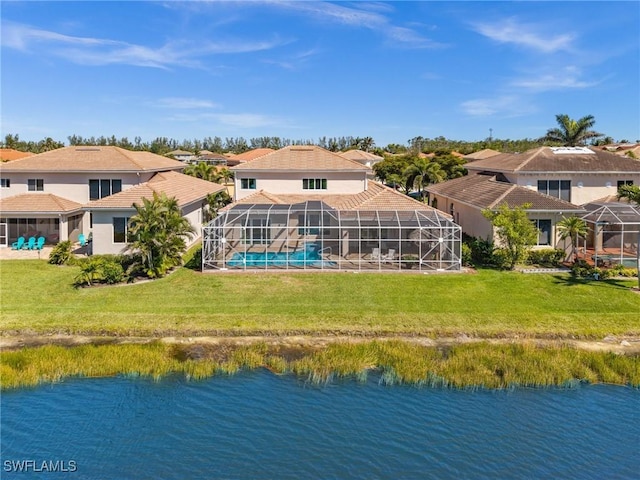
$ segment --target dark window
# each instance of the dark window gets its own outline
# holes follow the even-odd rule
[[[244,178],[242,179],[241,180],[241,188],[244,189],[256,189],[256,179],[252,178]]]
[[[42,179],[28,179],[28,191],[43,191],[44,189],[44,180]]]
[[[270,233],[270,226],[266,219],[252,219],[250,226],[246,230],[246,234],[243,230],[243,243],[248,244],[267,244],[271,242]]]
[[[122,179],[89,179],[89,190],[90,200],[97,200],[119,192],[122,190]]]
[[[0,187],[5,188],[9,188],[10,186],[10,179],[6,178],[2,178],[1,180],[0,178]]]
[[[634,181],[632,180],[620,180],[618,181],[617,182],[617,186],[618,190],[621,186],[628,185],[634,185]]]
[[[124,217],[113,217],[113,243],[126,243],[128,234],[128,218]]]
[[[538,192],[544,194],[570,202],[571,200],[571,182],[568,180],[538,180]]]
[[[535,225],[538,230],[538,240],[537,244],[540,245],[551,246],[551,220],[541,219],[539,220],[533,220]]]
[[[317,178],[319,179],[303,179],[303,189],[321,189],[326,190],[327,188],[327,179],[323,179]]]

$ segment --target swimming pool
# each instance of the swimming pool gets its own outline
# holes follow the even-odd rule
[[[314,243],[307,243],[303,250],[291,252],[235,252],[227,262],[227,267],[257,267],[261,268],[272,267],[302,267],[325,268],[335,267],[337,263],[322,259],[320,254],[318,245]]]

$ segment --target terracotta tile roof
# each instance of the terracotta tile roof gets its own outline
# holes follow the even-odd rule
[[[505,153],[469,163],[464,167],[471,171],[512,172],[592,172],[613,172],[640,173],[640,162],[630,158],[623,157],[607,151],[586,149],[589,153],[581,153],[578,149],[571,153],[558,153],[563,150],[555,150],[551,147],[541,147],[519,154],[511,154]]]
[[[528,188],[504,182],[498,181],[495,175],[470,174],[466,176],[429,186],[425,189],[432,194],[438,194],[480,209],[495,208],[501,204],[506,202],[508,206],[512,208],[527,203],[531,204],[530,210],[580,211],[581,207],[548,195],[542,194]]]
[[[359,163],[366,162],[378,162],[384,160],[383,157],[367,152],[361,150],[357,150],[349,150],[344,152],[340,152],[339,155],[345,158],[356,161],[361,162]]]
[[[258,148],[251,150],[247,151],[240,154],[229,155],[229,158],[232,158],[240,163],[242,162],[251,161],[255,159],[265,155],[277,151],[270,148]]]
[[[182,156],[189,155],[193,156],[195,155],[194,153],[189,151],[183,150],[178,149],[167,153],[167,155],[177,155]]]
[[[479,160],[489,158],[502,153],[496,150],[488,149],[484,149],[479,151],[463,156],[465,157],[462,157],[470,161],[475,160]]]
[[[251,171],[255,170],[290,171],[357,171],[368,172],[369,168],[355,161],[344,158],[337,154],[316,146],[289,146],[264,155],[253,160],[233,167],[233,170],[242,170]]]
[[[0,165],[0,171],[13,172],[111,172],[115,171],[126,172],[160,171],[182,169],[185,165],[181,162],[148,152],[132,151],[113,146],[83,147],[72,146],[58,149],[24,158]]]
[[[1,214],[9,214],[13,213],[28,214],[49,214],[68,213],[81,210],[82,205],[78,203],[52,194],[44,193],[26,193],[0,199],[0,210]]]
[[[176,172],[162,172],[155,175],[151,180],[110,196],[90,202],[84,207],[88,209],[112,209],[131,208],[134,203],[140,203],[143,198],[152,198],[154,192],[159,193],[163,192],[169,197],[175,197],[181,207],[205,198],[208,194],[221,191],[226,188],[221,185]]]
[[[33,156],[34,154],[30,152],[24,152],[12,149],[6,148],[0,148],[0,161],[7,162],[5,161],[10,161]]]
[[[278,204],[285,205],[303,203],[309,201],[320,201],[337,210],[374,210],[433,211],[433,208],[421,202],[417,201],[390,188],[370,181],[366,191],[356,194],[329,195],[325,194],[274,194],[263,191],[259,191],[252,195],[243,198],[226,208],[230,208],[238,204]],[[442,214],[448,218],[447,214]]]

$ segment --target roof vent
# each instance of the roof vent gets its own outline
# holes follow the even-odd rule
[[[586,147],[550,147],[554,154],[595,154],[595,152],[590,149]]]

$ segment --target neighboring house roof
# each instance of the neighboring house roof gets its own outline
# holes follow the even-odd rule
[[[276,204],[285,205],[302,203],[315,200],[320,201],[337,210],[402,210],[406,211],[425,210],[432,211],[434,208],[380,184],[369,181],[367,191],[355,194],[275,194],[263,191],[259,191],[252,195],[243,198],[226,208],[230,208],[238,204]]]
[[[255,159],[265,155],[277,151],[270,148],[258,148],[251,150],[235,155],[229,155],[229,157],[240,162],[244,162],[251,161]]]
[[[623,172],[628,173],[640,173],[640,162],[630,158],[620,156],[604,150],[595,150],[584,147],[541,147],[519,154],[511,154],[505,153],[469,163],[464,167],[471,171],[484,171],[514,173],[559,173],[563,172],[570,173],[584,172],[593,173]]]
[[[35,155],[31,152],[24,152],[13,149],[5,148],[0,148],[0,161],[5,162],[19,159],[29,157]]]
[[[539,193],[528,188],[505,182],[499,181],[496,175],[471,174],[466,176],[429,186],[425,189],[430,193],[440,195],[479,209],[493,209],[504,203],[513,208],[527,203],[531,204],[530,210],[577,211],[583,211],[581,207],[551,196]]]
[[[173,150],[175,151],[168,152],[167,155],[182,156],[192,156],[196,155],[192,152],[183,150]]]
[[[238,165],[232,168],[234,170],[255,171],[260,170],[283,171],[356,171],[369,172],[369,168],[355,161],[347,159],[337,154],[316,146],[289,146],[264,155],[249,162]]]
[[[341,156],[348,159],[361,162],[370,162],[375,163],[384,160],[383,157],[365,151],[353,149],[343,152],[337,153]]]
[[[134,203],[141,203],[143,198],[151,199],[154,193],[164,193],[170,198],[176,198],[179,206],[184,206],[204,198],[209,194],[225,190],[224,186],[177,172],[162,172],[156,174],[151,180],[115,194],[88,203],[84,208],[89,209],[131,209]]]
[[[58,196],[53,194],[41,193],[24,193],[5,198],[0,200],[0,211],[2,215],[15,214],[49,214],[70,213],[75,211],[79,211],[83,208],[81,204]]]
[[[470,161],[475,160],[480,160],[492,157],[496,155],[500,155],[501,152],[491,149],[484,149],[464,156],[464,158]]]
[[[58,149],[13,161],[7,164],[0,164],[0,171],[5,172],[72,172],[76,173],[83,172],[149,172],[182,169],[185,165],[181,162],[145,151],[130,151],[119,147],[109,146],[98,146],[86,147],[72,146]]]

